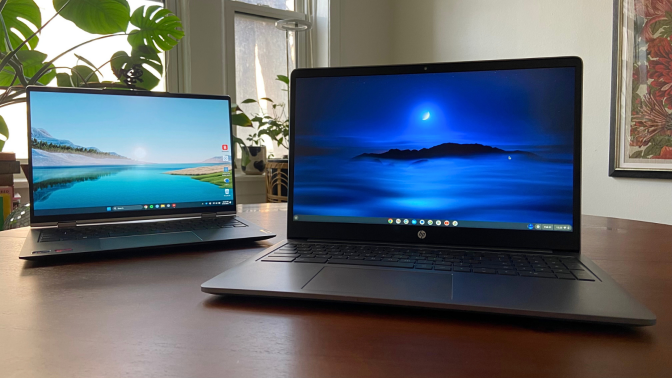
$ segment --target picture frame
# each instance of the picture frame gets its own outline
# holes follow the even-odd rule
[[[622,177],[672,179],[672,0],[614,0],[613,15],[612,75],[611,90],[612,88],[609,176]]]

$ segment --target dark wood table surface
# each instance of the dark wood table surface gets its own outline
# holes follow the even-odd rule
[[[672,377],[672,226],[589,216],[583,216],[583,252],[658,316],[658,324],[652,327],[630,328],[442,311],[308,301],[213,296],[200,292],[200,284],[285,237],[286,205],[242,205],[241,216],[279,234],[270,241],[185,250],[173,249],[162,251],[84,257],[48,262],[29,262],[17,259],[27,230],[23,229],[0,232],[0,377],[249,377]]]

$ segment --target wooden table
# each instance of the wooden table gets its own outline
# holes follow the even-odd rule
[[[190,377],[504,377],[672,377],[672,226],[588,216],[583,218],[583,251],[659,317],[654,327],[624,328],[453,312],[275,299],[217,297],[200,292],[200,284],[285,237],[285,204],[243,205],[243,217],[277,233],[277,239],[255,244],[222,245],[221,249],[174,250],[71,259],[48,263],[27,262],[17,259],[26,230],[0,232],[0,377]]]

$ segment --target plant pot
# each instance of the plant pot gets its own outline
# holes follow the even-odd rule
[[[288,190],[288,159],[269,159],[266,170],[267,196],[267,202],[287,202]]]
[[[241,167],[243,172],[248,175],[260,175],[264,173],[268,159],[267,158],[267,153],[266,146],[247,146],[246,148],[248,152],[249,158],[250,160],[248,164]]]

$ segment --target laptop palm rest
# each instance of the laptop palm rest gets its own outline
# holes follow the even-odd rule
[[[335,267],[326,266],[307,284],[302,289],[313,292],[325,292],[356,297],[390,299],[404,301],[417,301],[443,303],[452,299],[452,288],[453,278],[452,274],[435,274],[423,272],[412,272],[393,270],[358,268]]]
[[[202,241],[197,235],[190,231],[183,232],[179,232],[158,234],[129,236],[105,238],[100,239],[100,243],[101,249],[105,250],[124,249],[137,248],[153,246],[194,243]]]

